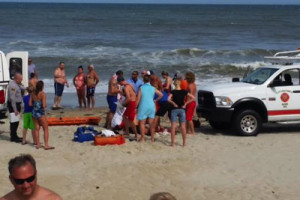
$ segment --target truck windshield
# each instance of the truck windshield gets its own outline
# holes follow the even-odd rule
[[[241,80],[241,82],[249,83],[259,85],[264,83],[269,77],[275,73],[278,69],[272,68],[259,68],[257,69],[248,75],[248,76]]]

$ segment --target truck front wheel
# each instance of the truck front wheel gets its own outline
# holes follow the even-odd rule
[[[262,121],[261,117],[256,111],[252,110],[242,110],[235,114],[233,125],[233,129],[239,134],[243,136],[256,136],[260,130],[262,126]]]

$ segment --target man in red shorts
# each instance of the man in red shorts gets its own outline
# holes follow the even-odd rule
[[[186,105],[186,109],[187,133],[195,134],[194,126],[193,122],[193,118],[195,111],[196,105],[196,101],[193,101]],[[188,92],[190,92],[194,97],[196,96],[197,88],[196,84],[195,83],[195,74],[192,72],[188,72],[185,74],[185,78],[188,84],[187,87]],[[188,98],[187,101],[189,100]]]
[[[135,92],[134,86],[128,83],[124,80],[123,76],[121,76],[117,78],[117,82],[122,86],[124,86],[124,94],[126,98],[122,105],[127,108],[126,109],[123,115],[123,120],[125,127],[125,135],[129,135],[129,127],[132,128],[133,131],[135,135],[135,138],[137,138],[137,132],[136,127],[134,123],[134,121],[136,113],[136,96],[137,96]]]

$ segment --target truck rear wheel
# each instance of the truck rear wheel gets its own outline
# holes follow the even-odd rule
[[[261,117],[256,111],[252,110],[242,110],[237,113],[236,114],[233,123],[233,129],[239,134],[243,136],[256,136],[259,132],[261,129],[262,125],[262,121]]]

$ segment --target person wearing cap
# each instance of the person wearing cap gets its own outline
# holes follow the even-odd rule
[[[8,87],[8,99],[7,103],[9,112],[11,117],[10,120],[10,140],[13,142],[18,142],[16,143],[22,142],[22,138],[18,137],[17,132],[19,124],[19,120],[21,108],[21,104],[23,100],[22,94],[25,90],[21,83],[22,83],[23,77],[19,72],[14,75],[14,79],[9,82]]]
[[[131,78],[128,79],[127,82],[128,83],[134,86],[135,92],[137,95],[140,86],[143,84],[143,80],[142,82],[139,78],[138,80],[138,75],[139,75],[138,71],[133,71],[131,75]]]
[[[90,104],[92,104],[92,108],[94,108],[95,104],[95,97],[94,99],[95,89],[96,85],[98,84],[100,80],[98,75],[94,69],[94,65],[90,64],[88,67],[88,72],[86,76],[87,88],[87,95],[86,93],[87,101],[87,106],[89,110],[90,108]]]
[[[134,123],[136,112],[136,100],[137,96],[135,92],[134,86],[125,81],[123,76],[121,76],[117,78],[117,82],[122,86],[124,86],[124,94],[126,98],[122,104],[126,109],[123,115],[123,120],[125,127],[125,135],[129,135],[129,128],[131,128],[132,129],[136,139],[137,139],[137,132],[136,127]]]
[[[146,74],[147,76],[147,70],[145,69],[141,71],[141,75],[142,79]]]
[[[68,88],[69,86],[65,72],[65,64],[64,62],[60,62],[58,67],[55,69],[54,74],[54,84],[55,94],[54,101],[52,109],[56,109],[61,108],[61,104],[62,96],[64,89],[65,84]]]
[[[36,162],[33,157],[29,154],[23,154],[11,159],[8,164],[9,175],[9,179],[13,186],[14,186],[14,190],[13,190],[4,196],[0,198],[0,200],[34,200],[32,199],[41,200],[60,200],[62,199],[59,195],[52,191],[48,189],[37,184],[37,175],[38,175],[36,167]]]
[[[106,121],[104,127],[111,129],[111,123],[113,116],[116,111],[117,108],[118,94],[122,94],[123,93],[120,87],[117,82],[117,78],[119,77],[123,77],[123,71],[119,70],[111,77],[110,81],[109,79],[108,88],[107,101],[109,108],[109,110],[106,117]]]
[[[80,65],[78,68],[78,73],[74,76],[73,81],[73,83],[76,89],[78,98],[79,107],[82,108],[82,103],[84,106],[85,109],[86,107],[86,101],[85,97],[86,85],[86,77],[83,71],[83,67]]]

